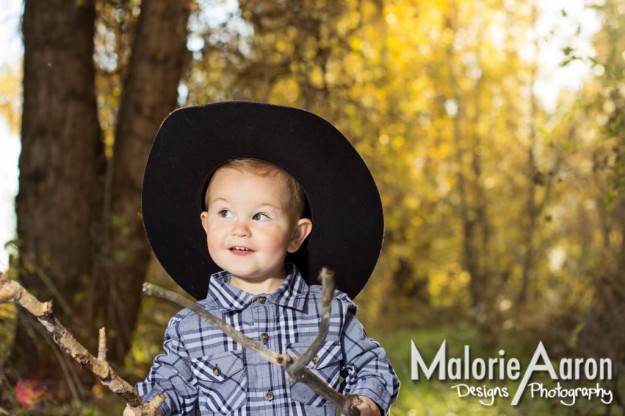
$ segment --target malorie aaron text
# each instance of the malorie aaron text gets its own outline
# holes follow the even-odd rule
[[[554,367],[542,342],[539,342],[527,368],[523,370],[520,361],[513,357],[507,358],[503,349],[498,351],[498,357],[485,359],[471,356],[470,346],[465,345],[463,356],[447,358],[446,340],[442,342],[434,358],[428,367],[413,341],[411,339],[411,380],[420,380],[420,371],[429,381],[438,368],[438,380],[460,380],[464,381],[475,380],[517,380],[522,376],[519,386],[512,400],[511,405],[516,406],[519,402],[533,373],[538,372],[546,372],[552,380],[572,381],[589,380],[611,380],[613,375],[612,362],[611,358],[563,358],[559,361],[558,372]],[[602,389],[595,396],[602,397],[602,401],[607,404],[611,402],[612,391]],[[558,382],[558,393],[563,390]],[[609,401],[604,400],[603,396],[610,396]],[[532,386],[532,397],[535,391]],[[586,395],[580,392],[575,395]],[[560,398],[568,396],[560,394]]]

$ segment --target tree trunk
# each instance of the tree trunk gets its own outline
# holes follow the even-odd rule
[[[103,249],[95,268],[93,312],[97,321],[108,328],[109,340],[109,359],[120,364],[131,345],[131,334],[135,327],[140,305],[140,294],[151,253],[142,224],[140,195],[145,164],[151,144],[162,121],[176,106],[178,85],[184,70],[185,64],[190,55],[186,48],[187,25],[190,9],[190,1],[152,0],[143,0],[129,66],[124,85],[115,134],[115,142],[113,156],[109,162],[104,193],[104,222]]]
[[[110,329],[109,358],[119,364],[130,346],[130,335],[135,326],[140,302],[140,291],[151,252],[144,235],[140,213],[140,192],[144,165],[151,143],[162,120],[176,105],[177,89],[187,57],[186,42],[190,1],[143,0],[117,121],[114,154],[106,166],[97,113],[94,54],[94,25],[96,13],[93,1],[57,0],[40,1],[26,0],[23,29],[25,53],[24,60],[24,91],[19,193],[16,200],[18,234],[21,241],[19,267],[23,284],[41,299],[53,299],[57,317],[90,348],[94,347],[98,327],[104,325]],[[36,336],[27,314],[21,314],[11,361],[18,377],[48,368],[55,359],[53,348]]]
[[[97,112],[94,77],[93,49],[95,9],[92,1],[58,0],[37,1],[26,0],[23,23],[24,52],[24,73],[22,139],[22,150],[19,161],[20,177],[19,193],[16,199],[17,229],[20,240],[20,276],[24,286],[43,299],[54,299],[55,314],[75,333],[81,334],[84,327],[83,315],[77,313],[81,289],[90,278],[93,264],[94,242],[92,228],[98,205],[98,162],[103,155]],[[20,375],[26,370],[49,364],[54,358],[53,352],[45,342],[33,340],[26,315],[21,312],[11,361]]]

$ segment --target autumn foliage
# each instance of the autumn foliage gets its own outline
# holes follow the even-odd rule
[[[571,2],[552,19],[574,28],[567,34],[554,25],[546,30],[544,2],[513,0],[376,0],[308,1],[242,0],[230,3],[191,1],[186,50],[181,53],[177,105],[192,105],[221,100],[257,100],[306,108],[325,117],[342,130],[367,162],[380,189],[385,213],[385,241],[379,265],[366,289],[358,298],[359,316],[371,326],[387,330],[465,324],[478,329],[482,343],[493,345],[510,337],[534,346],[537,338],[556,346],[559,353],[574,352],[586,355],[608,354],[624,366],[625,339],[617,334],[623,320],[625,255],[625,68],[625,12],[621,1],[609,0],[583,9],[598,22],[598,31],[590,38],[591,52],[580,47],[583,23]],[[133,143],[118,126],[128,108],[123,105],[140,15],[149,1],[98,1],[94,2],[94,88],[103,157],[111,164],[116,143]],[[155,349],[169,310],[161,311],[153,301],[146,301],[126,359],[130,366],[145,366]],[[124,244],[139,211],[120,211],[109,217],[108,232],[115,236],[112,245],[102,245],[110,262],[123,262],[131,252]],[[47,266],[56,253],[23,253],[16,274]],[[548,85],[570,67],[585,68],[574,87],[552,90]],[[19,70],[0,70],[0,90],[5,95],[19,94],[13,84]],[[37,386],[26,381],[19,384],[20,402],[29,403],[37,397]],[[153,262],[140,269],[140,279],[163,281],[163,272]],[[93,334],[106,313],[102,309],[83,327]],[[88,296],[88,284],[77,293],[63,293],[71,301]],[[15,121],[15,109],[0,102],[0,112]],[[137,172],[138,158],[124,162]],[[138,299],[140,291],[132,289],[126,295]],[[153,81],[142,78],[139,88]],[[105,295],[97,301],[112,302]],[[544,50],[556,51],[545,58]]]

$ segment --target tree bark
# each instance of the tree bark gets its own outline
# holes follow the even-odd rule
[[[17,229],[20,240],[20,277],[25,287],[40,297],[54,299],[58,314],[75,333],[81,334],[84,327],[81,314],[74,314],[77,310],[77,294],[91,275],[93,264],[94,241],[92,233],[92,226],[98,208],[98,161],[103,156],[97,112],[93,63],[95,10],[93,1],[57,0],[36,1],[26,0],[23,23],[24,55],[22,150],[19,161],[20,185],[16,200]],[[46,344],[33,342],[29,334],[27,314],[21,313],[15,344],[11,362],[19,373],[49,363],[54,355]]]
[[[24,47],[24,91],[19,193],[16,199],[18,234],[21,242],[18,268],[23,285],[40,297],[54,300],[57,315],[80,340],[91,340],[99,327],[105,325],[111,330],[109,359],[115,363],[121,363],[130,346],[130,335],[135,326],[140,302],[140,293],[151,251],[144,236],[140,213],[140,191],[144,166],[151,143],[162,120],[176,105],[177,89],[187,58],[186,43],[190,1],[143,0],[130,63],[127,69],[116,128],[113,156],[106,162],[97,111],[94,53],[94,32],[96,11],[93,0],[26,0],[23,25]],[[32,318],[27,314],[21,314],[11,361],[18,377],[39,368],[48,368],[55,359],[49,343],[32,341]],[[81,301],[86,293],[94,303]]]
[[[162,120],[176,107],[178,85],[190,54],[186,49],[187,23],[190,11],[190,1],[152,0],[143,0],[128,70],[124,85],[115,134],[114,152],[109,162],[104,190],[104,226],[102,255],[97,258],[93,295],[97,299],[93,303],[96,326],[107,326],[109,334],[109,360],[115,363],[121,363],[131,344],[131,334],[135,327],[140,305],[140,295],[151,252],[144,231],[141,218],[141,189],[144,169],[150,147]]]

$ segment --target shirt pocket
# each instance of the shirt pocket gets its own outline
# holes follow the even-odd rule
[[[241,355],[242,351],[229,351],[208,356],[203,356],[192,360],[191,367],[193,373],[197,380],[198,386],[198,402],[201,410],[208,410],[217,414],[229,414],[245,405],[248,380]]]
[[[326,383],[334,389],[338,390],[340,386],[342,363],[343,358],[341,344],[337,341],[327,341],[322,346],[312,360],[306,365],[310,369]],[[319,407],[329,404],[327,400],[318,395],[309,387],[306,384],[299,382],[291,384],[290,389],[292,399],[305,405]],[[289,355],[296,357],[300,355],[309,347],[310,343],[294,343],[287,346],[287,351]]]

